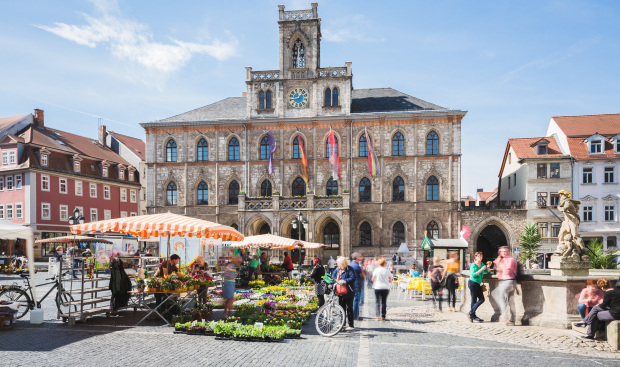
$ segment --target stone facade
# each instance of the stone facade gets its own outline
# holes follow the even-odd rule
[[[430,222],[438,223],[440,237],[457,238],[460,227],[461,120],[467,112],[447,109],[388,88],[353,90],[351,62],[337,68],[320,68],[320,19],[317,14],[317,7],[314,3],[311,10],[285,11],[282,5],[279,9],[280,43],[280,69],[267,71],[246,70],[247,91],[243,97],[234,97],[163,120],[142,124],[146,131],[148,176],[147,205],[149,213],[170,211],[238,227],[244,235],[254,235],[267,227],[272,234],[288,237],[297,235],[291,224],[299,211],[308,222],[306,241],[328,243],[326,228],[338,228],[338,245],[325,250],[325,255],[349,254],[359,248],[370,254],[386,254],[395,252],[399,244],[393,243],[393,226],[400,221],[404,227],[404,240],[411,248],[418,247]],[[334,131],[338,144],[342,176],[337,182],[337,195],[327,196],[327,183],[333,176],[326,146],[330,128]],[[292,197],[293,182],[304,175],[301,159],[294,158],[295,138],[302,136],[308,163],[308,179],[305,196]],[[371,136],[379,161],[381,176],[368,175],[368,158],[359,153],[365,131]],[[275,138],[277,147],[273,155],[273,174],[268,173],[268,161],[261,156],[261,143],[267,131]],[[360,226],[366,221],[371,225],[371,245],[360,247]],[[393,201],[393,183],[398,176],[404,181],[404,201]],[[360,181],[365,178],[371,182],[371,199],[367,202],[360,201]],[[433,176],[438,182],[437,200],[427,200],[427,182]],[[208,145],[208,160],[197,160],[198,143],[204,138]],[[199,205],[198,188],[202,181],[208,186],[208,203]],[[393,141],[399,132],[404,138],[404,149],[393,152]],[[176,202],[169,206],[167,189],[170,183],[176,185]],[[330,105],[325,96],[327,88],[337,91],[338,100]],[[271,184],[272,196],[261,197],[261,186],[266,180]],[[238,182],[240,193],[236,199],[229,196],[232,181]],[[302,67],[293,63],[302,46],[305,59]],[[427,137],[437,135],[436,148],[428,150]],[[170,159],[168,145],[172,139],[177,159]],[[290,94],[304,88],[307,99]],[[234,139],[239,142],[239,158],[234,157]],[[272,97],[267,104],[267,91]]]

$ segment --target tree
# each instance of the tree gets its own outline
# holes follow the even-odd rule
[[[599,241],[595,239],[589,243],[587,247],[590,260],[592,264],[592,269],[616,269],[617,265],[615,261],[615,258],[620,255],[617,249],[613,250],[609,248],[607,254],[605,254],[603,248],[603,244],[598,242]]]
[[[520,236],[520,260],[526,263],[528,268],[530,268],[530,261],[537,259],[538,255],[538,251],[541,246],[540,242],[541,238],[541,234],[538,232],[538,228],[535,223],[529,223],[524,227],[523,231]]]

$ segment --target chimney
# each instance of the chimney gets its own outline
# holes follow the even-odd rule
[[[34,112],[34,124],[37,126],[44,127],[44,110],[39,109],[35,109]]]
[[[99,141],[101,144],[105,146],[106,144],[107,131],[105,125],[100,125],[99,128]]]
[[[247,92],[242,92],[242,97],[247,97]]]

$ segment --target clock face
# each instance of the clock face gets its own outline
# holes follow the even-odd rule
[[[303,88],[298,87],[291,90],[289,94],[288,99],[290,106],[294,108],[302,108],[306,106],[308,102],[308,92]]]

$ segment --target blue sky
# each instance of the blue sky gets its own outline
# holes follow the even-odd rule
[[[508,137],[544,136],[550,116],[587,114],[620,113],[620,3],[613,1],[391,1],[319,1],[319,15],[322,19],[321,66],[344,66],[344,61],[352,61],[355,88],[390,87],[442,106],[469,111],[462,123],[463,174],[462,193],[474,195],[477,186],[491,191],[497,184],[497,176]],[[232,96],[240,96],[245,89],[245,66],[266,70],[278,68],[277,4],[285,4],[287,10],[310,8],[310,1],[126,1],[23,1],[4,2],[0,16],[0,118],[30,113],[36,108],[44,109],[48,126],[93,137],[97,135],[97,118],[102,118],[109,130],[144,138],[140,123],[168,117]]]

